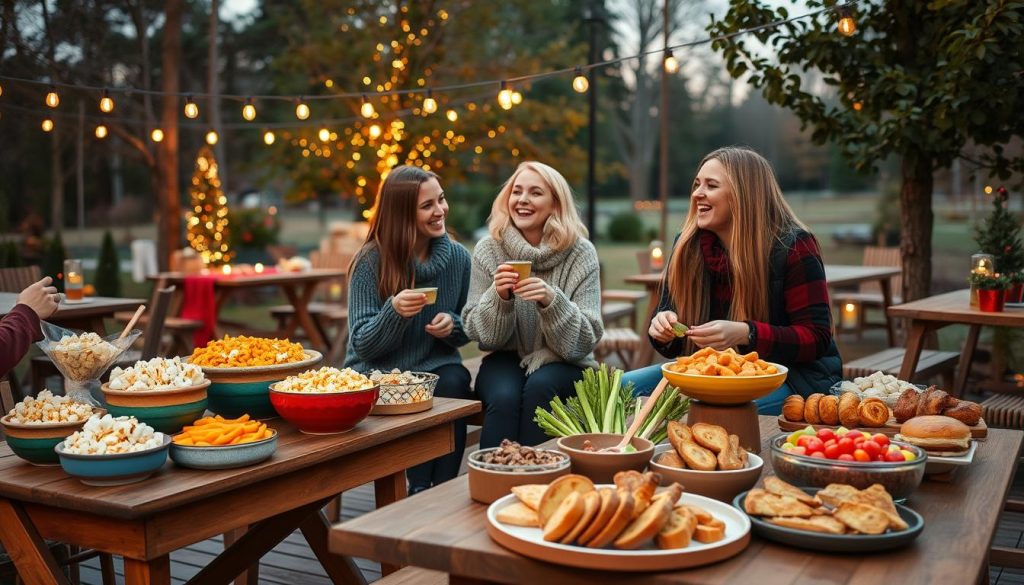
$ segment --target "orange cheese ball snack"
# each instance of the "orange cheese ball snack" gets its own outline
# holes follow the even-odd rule
[[[745,377],[777,374],[779,369],[759,358],[757,351],[741,355],[731,348],[720,352],[710,348],[704,348],[691,355],[679,357],[674,364],[667,365],[669,369],[677,372],[695,375],[718,376],[740,376]]]
[[[302,345],[285,339],[275,339],[244,336],[233,337],[229,335],[222,339],[212,341],[204,347],[195,349],[190,357],[189,362],[200,366],[228,368],[276,365],[301,361],[306,358]]]
[[[272,437],[274,431],[261,422],[252,419],[247,414],[235,419],[225,419],[219,415],[199,419],[191,425],[185,426],[182,432],[176,435],[172,439],[175,444],[190,446],[222,446],[248,443]]]

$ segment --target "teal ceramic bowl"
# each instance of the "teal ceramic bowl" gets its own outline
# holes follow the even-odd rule
[[[134,483],[145,479],[161,468],[166,461],[171,439],[169,435],[164,435],[162,445],[147,450],[131,453],[100,455],[84,455],[65,453],[62,441],[55,448],[62,467],[67,474],[77,478],[84,484],[96,486],[113,486]]]
[[[180,466],[190,468],[208,470],[228,469],[248,466],[257,464],[271,457],[276,450],[278,434],[275,430],[271,437],[250,443],[218,446],[195,446],[179,445],[172,442],[169,453],[171,460]]]
[[[189,387],[164,390],[142,391],[134,391],[112,390],[107,383],[101,387],[110,414],[114,416],[131,416],[151,426],[157,431],[169,434],[180,432],[183,427],[202,417],[208,406],[208,388],[211,382],[207,380],[201,384]]]
[[[7,415],[0,419],[8,445],[16,456],[34,465],[47,466],[55,466],[60,464],[54,447],[75,432],[81,430],[87,420],[65,423],[52,423],[24,424],[12,422],[11,416]],[[105,415],[107,410],[100,408],[94,408],[92,414]]]
[[[254,419],[276,418],[277,414],[269,399],[269,386],[289,376],[307,371],[322,360],[322,356],[319,352],[306,349],[307,360],[280,365],[237,368],[220,368],[202,367],[205,377],[212,383],[208,389],[209,410],[226,418],[236,418],[247,413]]]

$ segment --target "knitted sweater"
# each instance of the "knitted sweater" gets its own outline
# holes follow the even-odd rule
[[[351,272],[349,288],[349,334],[345,366],[363,372],[375,369],[387,371],[393,368],[415,371],[430,371],[445,365],[462,363],[458,348],[469,341],[463,329],[460,313],[466,302],[470,267],[470,255],[464,247],[443,236],[431,241],[428,259],[425,263],[415,262],[415,287],[438,287],[437,300],[412,318],[403,318],[393,309],[392,297],[381,299],[377,289],[379,269],[379,251],[374,247],[367,248]],[[437,339],[425,331],[425,327],[441,312],[450,313],[454,319],[454,329],[446,339]]]
[[[590,241],[580,238],[568,249],[556,252],[543,243],[537,248],[528,243],[517,229],[509,227],[499,241],[487,236],[479,242],[474,250],[469,299],[461,314],[468,338],[478,341],[482,350],[509,350],[517,352],[528,375],[545,364],[562,361],[585,367],[596,366],[593,351],[603,334],[601,309],[599,264],[596,250]],[[499,296],[493,283],[493,276],[500,264],[514,260],[532,260],[532,276],[539,277],[555,290],[555,298],[547,308],[514,296],[509,301]]]

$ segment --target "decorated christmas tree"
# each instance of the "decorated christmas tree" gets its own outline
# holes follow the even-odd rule
[[[197,251],[207,265],[216,266],[229,263],[234,254],[229,250],[228,237],[228,214],[227,199],[222,190],[218,174],[218,166],[213,153],[209,147],[203,146],[197,155],[195,169],[190,186],[191,204],[188,216],[188,240],[190,247]]]
[[[990,216],[976,228],[975,239],[982,252],[990,254],[995,257],[995,268],[998,273],[1009,275],[1024,272],[1024,246],[1021,239],[1021,222],[1008,210],[1008,194],[1005,187],[1000,187],[993,196],[993,210]]]

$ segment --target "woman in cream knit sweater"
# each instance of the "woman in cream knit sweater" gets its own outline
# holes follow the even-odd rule
[[[537,162],[523,162],[505,184],[494,202],[489,223],[490,236],[480,240],[474,251],[469,297],[461,315],[467,336],[491,353],[484,358],[474,386],[486,409],[480,447],[496,447],[505,437],[530,446],[542,442],[546,437],[533,420],[536,407],[546,407],[554,396],[568,397],[573,391],[573,383],[581,377],[584,368],[596,365],[592,352],[603,333],[600,305],[599,267],[597,254],[577,213],[569,185],[555,169]],[[531,261],[531,276],[522,279],[508,262]]]

